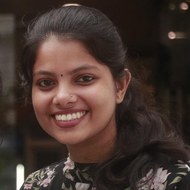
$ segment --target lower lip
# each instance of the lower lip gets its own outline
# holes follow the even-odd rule
[[[83,116],[79,119],[78,119],[67,121],[56,120],[54,117],[55,124],[60,128],[65,129],[69,129],[74,127],[78,125],[81,121],[82,119],[83,121],[84,117],[86,114]]]

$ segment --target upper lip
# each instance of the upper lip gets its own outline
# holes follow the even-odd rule
[[[87,112],[87,110],[83,109],[71,109],[67,110],[62,110],[56,111],[51,114],[52,116],[57,115],[66,114],[70,114],[78,112]]]

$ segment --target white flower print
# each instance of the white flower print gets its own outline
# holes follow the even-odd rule
[[[164,171],[163,168],[159,168],[157,171],[157,172],[153,180],[153,182],[151,186],[151,189],[158,190],[164,190],[165,185],[164,184],[164,183],[166,180],[168,176],[169,175],[171,174],[167,172],[169,171],[165,169]]]
[[[74,178],[70,173],[66,172],[65,175],[66,178],[72,180],[70,181],[74,181]]]
[[[87,190],[88,189],[90,185],[89,184],[81,183],[76,183],[75,188],[78,190]]]
[[[68,170],[70,170],[74,169],[75,166],[74,163],[70,158],[71,157],[68,157],[66,162],[64,163],[65,165],[63,169],[64,173]]]
[[[168,173],[168,170],[163,170],[163,168],[159,168],[156,173],[154,177],[151,180],[153,170],[152,169],[148,172],[146,176],[141,179],[139,183],[139,188],[140,186],[139,190],[164,190],[165,186],[165,184],[164,184],[167,179],[167,177],[172,173]],[[147,180],[148,182],[145,184],[144,184]]]
[[[66,178],[72,180],[73,181],[74,180],[73,176],[69,173],[69,170],[75,169],[73,168],[75,167],[74,162],[69,158],[71,157],[68,157],[66,162],[64,163],[65,165],[63,169],[63,172]]]
[[[53,178],[49,178],[49,177],[45,179],[41,181],[40,181],[39,185],[45,187],[47,187],[51,182]]]
[[[32,184],[24,184],[24,189],[26,189],[27,190],[32,188]]]
[[[54,168],[47,167],[42,170],[39,170],[29,175],[26,180],[28,182],[26,183],[25,183],[23,187],[24,187],[25,190],[28,190],[36,188],[36,185],[42,187],[47,187],[52,181],[55,176],[55,168],[57,167],[55,164]]]
[[[49,185],[54,177],[53,175],[55,171],[50,169],[48,166],[46,170],[47,177],[43,179],[39,180],[38,184],[41,186],[46,187]]]
[[[50,170],[49,170],[47,174],[49,177],[53,175],[54,173],[54,171]]]

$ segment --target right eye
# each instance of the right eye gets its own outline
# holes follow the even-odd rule
[[[47,79],[43,79],[38,81],[37,80],[37,84],[40,88],[45,89],[47,89],[52,87],[56,84],[55,83],[53,80]]]

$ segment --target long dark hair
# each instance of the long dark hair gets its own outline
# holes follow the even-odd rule
[[[155,171],[161,165],[179,159],[186,161],[189,157],[184,144],[180,137],[176,133],[169,121],[165,118],[155,109],[149,96],[144,95],[144,90],[138,80],[133,77],[123,102],[117,106],[116,114],[118,134],[117,139],[117,147],[114,155],[108,160],[98,165],[97,170],[94,176],[95,186],[100,190],[119,190],[130,185],[132,189],[137,189],[137,183],[141,177],[147,173],[151,167]],[[83,6],[69,6],[51,10],[32,22],[28,29],[26,37],[26,41],[21,62],[22,78],[23,84],[29,95],[31,94],[32,78],[32,73],[33,67],[36,57],[36,51],[40,44],[50,36],[53,35],[59,38],[67,38],[80,41],[97,60],[108,66],[114,78],[116,79],[122,76],[125,68],[129,68],[126,61],[126,50],[123,45],[121,38],[117,29],[111,21],[103,13],[96,9]]]

